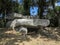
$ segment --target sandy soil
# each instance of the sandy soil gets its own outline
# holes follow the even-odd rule
[[[13,31],[3,31],[4,30],[0,31],[0,45],[60,45],[60,41],[58,41],[50,38],[42,37],[41,35],[39,35],[38,34],[36,35],[34,34],[34,35],[28,35],[28,37],[26,38],[25,39],[21,38],[21,36],[19,35],[20,34],[14,31],[14,32]],[[3,32],[2,31],[3,31]]]

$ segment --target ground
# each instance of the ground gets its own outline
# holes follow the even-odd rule
[[[58,39],[55,37],[57,35],[56,32],[58,33],[57,30],[54,34],[55,34],[55,36],[53,35],[52,37],[54,38],[51,38],[50,32],[52,35],[53,33],[52,34],[52,30],[51,33],[49,30],[49,35],[48,38],[45,34],[44,36],[45,32],[43,35],[39,34],[32,34],[34,35],[30,34],[32,35],[27,35],[27,38],[25,39],[20,38],[23,36],[20,36],[20,33],[14,31],[14,33],[12,30],[8,30],[4,29],[6,30],[0,29],[0,45],[60,45],[60,41],[58,37]],[[52,28],[55,29],[56,30],[56,28]],[[42,31],[42,33],[43,33],[43,32]],[[59,37],[60,37],[60,36],[59,35]]]

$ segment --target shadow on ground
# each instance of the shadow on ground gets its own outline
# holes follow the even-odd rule
[[[39,30],[41,31],[39,31],[41,36],[45,38],[49,38],[53,40],[60,41],[60,28],[58,27],[49,27],[45,29],[40,30],[42,29]]]
[[[47,38],[48,39],[49,38],[53,40],[58,40],[56,41],[60,40],[60,28],[46,28],[48,29],[41,30],[40,28],[39,33],[39,34],[33,33],[30,35],[29,35],[28,34],[26,38],[22,38],[22,36],[17,34],[9,33],[4,33],[9,30],[0,30],[0,45],[18,45],[18,43],[20,43],[24,41],[28,41],[27,42],[31,41],[31,40],[30,37],[37,39],[36,38],[40,35],[42,36],[39,38]],[[29,38],[28,36],[29,36],[30,36]]]
[[[0,30],[0,45],[18,45],[18,43],[20,43],[24,41],[30,42],[28,41],[32,40],[27,36],[26,38],[24,38],[22,36],[15,33],[14,35],[12,31],[12,33],[4,33],[8,31],[8,30]],[[9,31],[10,31],[11,30],[9,30]]]

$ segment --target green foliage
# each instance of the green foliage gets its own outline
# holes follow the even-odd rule
[[[54,11],[50,10],[51,11],[47,14],[47,18],[50,19],[54,18],[55,17],[54,14],[55,16]]]
[[[3,20],[0,19],[0,26],[1,28],[4,27],[4,23]]]
[[[23,6],[19,6],[18,9],[18,13],[19,13],[23,14],[24,12],[24,7]]]
[[[60,10],[60,6],[55,7],[56,10],[59,11]]]

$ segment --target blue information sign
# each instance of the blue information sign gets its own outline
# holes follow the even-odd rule
[[[35,16],[38,15],[38,6],[30,6],[30,14],[31,16]]]

